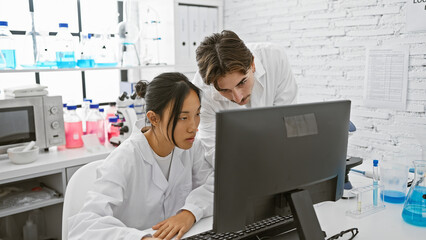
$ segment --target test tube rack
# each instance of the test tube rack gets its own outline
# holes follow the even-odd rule
[[[385,209],[383,194],[379,193],[384,190],[383,185],[367,185],[367,186],[356,188],[350,191],[355,197],[356,204],[354,208],[346,211],[346,215],[355,218],[362,218],[369,215],[380,211]]]

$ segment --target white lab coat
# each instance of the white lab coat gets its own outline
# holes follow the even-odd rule
[[[69,239],[140,239],[148,234],[144,229],[149,229],[157,223],[174,215],[183,209],[191,211],[194,215],[197,221],[204,217],[212,215],[213,209],[213,183],[203,185],[212,171],[212,167],[204,160],[204,150],[198,139],[194,141],[193,148],[185,150],[175,147],[170,170],[169,182],[164,176],[154,157],[151,149],[145,136],[139,131],[134,133],[107,157],[104,163],[97,170],[97,179],[92,190],[88,194],[84,207],[79,213],[69,218]]]
[[[297,92],[297,86],[286,55],[282,47],[271,43],[254,43],[246,45],[253,54],[255,63],[255,72],[254,74],[255,80],[250,101],[250,108],[292,104],[296,102]],[[200,74],[197,72],[193,80],[195,85],[202,89],[202,101],[201,118],[198,135],[206,149],[206,158],[214,167],[214,156],[216,119],[215,114],[220,111],[225,110],[243,108],[247,108],[247,106],[241,106],[232,102],[224,97],[215,89],[213,85],[206,85],[203,81]]]

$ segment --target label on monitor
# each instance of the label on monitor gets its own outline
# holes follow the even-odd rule
[[[311,113],[307,114],[291,116],[285,116],[283,119],[285,124],[287,136],[289,138],[294,137],[298,137],[318,134],[318,130],[316,118],[314,113]]]

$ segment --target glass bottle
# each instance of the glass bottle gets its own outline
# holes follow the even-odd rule
[[[419,160],[417,161],[413,161],[415,169],[414,178],[406,199],[403,210],[402,215],[403,218],[407,223],[418,226],[426,227],[426,165],[426,160]]]
[[[108,142],[113,137],[119,136],[120,134],[120,127],[116,124],[118,124],[118,117],[109,117],[108,120],[109,121],[108,128]]]
[[[3,57],[2,59],[0,56],[0,68],[4,68],[15,69],[16,67],[16,52],[14,46],[14,42],[12,38],[12,35],[8,28],[8,22],[6,21],[0,21],[0,50]]]
[[[77,66],[81,68],[91,68],[95,66],[95,63],[93,55],[93,51],[92,49],[93,47],[91,43],[91,38],[92,34],[86,34],[82,33],[79,35],[81,35],[79,47],[79,51],[80,55],[78,60],[77,61]]]
[[[56,36],[56,46],[57,44],[56,55],[57,67],[60,68],[74,68],[76,65],[75,53],[75,49],[72,35],[68,29],[68,24],[66,23],[59,23],[59,30]]]
[[[90,104],[90,110],[86,120],[86,134],[95,134],[98,138],[101,144],[105,144],[105,130],[104,123],[105,125],[104,119],[100,113],[99,110],[99,104]]]
[[[97,39],[96,41],[95,64],[96,67],[114,67],[118,64],[116,54],[114,49],[112,49],[112,44],[109,35],[105,34],[99,35],[100,34],[96,35],[95,35]]]
[[[83,136],[82,123],[80,117],[77,115],[76,110],[77,106],[73,105],[69,105],[67,106],[68,112],[65,116],[64,120],[65,124],[66,146],[66,148],[78,148],[83,146],[82,134]]]

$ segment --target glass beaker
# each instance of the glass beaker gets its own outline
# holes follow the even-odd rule
[[[418,161],[413,161],[415,169],[415,174],[413,182],[411,186],[405,202],[402,214],[403,219],[408,223],[414,225],[419,226],[426,227],[426,183],[425,179],[426,175],[426,160],[416,160]]]
[[[400,204],[404,203],[406,195],[407,184],[408,174],[408,166],[401,162],[392,161],[386,160],[382,160],[380,166],[380,184],[384,185],[384,190],[380,193],[384,196],[380,196],[386,202],[391,203]]]

